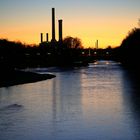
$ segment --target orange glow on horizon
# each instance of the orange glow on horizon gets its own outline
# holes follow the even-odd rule
[[[105,48],[109,46],[115,47],[120,45],[122,41],[126,36],[129,31],[133,28],[137,26],[137,22],[139,18],[140,8],[139,9],[140,1],[136,0],[132,1],[118,0],[117,1],[99,0],[98,1],[90,0],[84,1],[86,0],[78,1],[72,0],[68,1],[64,0],[57,1],[53,0],[42,0],[36,1],[32,0],[28,1],[28,0],[21,1],[13,0],[15,1],[6,0],[4,1],[0,1],[0,16],[1,20],[0,25],[0,32],[1,30],[0,38],[6,38],[12,41],[16,41],[17,40],[27,44],[40,44],[40,33],[44,33],[44,42],[46,38],[45,35],[47,32],[49,35],[49,42],[51,39],[51,34],[52,7],[56,8],[55,9],[55,18],[56,36],[56,40],[58,40],[58,20],[61,19],[63,20],[63,38],[67,36],[77,37],[80,38],[85,48],[90,48],[88,47],[94,48],[96,40],[99,40],[99,48]]]
[[[35,34],[33,33],[31,34],[29,34],[25,36],[23,35],[22,37],[22,34],[19,34],[16,36],[13,36],[12,34],[10,35],[11,34],[1,36],[0,38],[3,39],[8,39],[8,40],[17,42],[18,41],[26,44],[30,44],[28,45],[33,44],[38,45],[40,42],[40,33],[37,34],[36,32]],[[109,46],[113,47],[111,48],[119,46],[121,43],[122,38],[119,39],[119,38],[115,40],[111,40],[110,38],[110,40],[102,38],[100,40],[97,38],[99,42],[99,48],[107,48]],[[83,47],[86,48],[95,48],[96,39],[94,39],[86,37],[81,38],[78,36],[71,36],[73,37],[77,37],[81,39]],[[46,36],[45,38],[45,32],[44,35],[44,42],[45,40]],[[18,37],[17,37],[18,35],[20,36]]]
[[[99,31],[95,30],[94,32],[94,28],[90,33],[88,27],[85,32],[84,28],[82,31],[82,27],[80,28],[76,30],[76,28],[72,30],[72,29],[67,27],[68,30],[64,29],[65,33],[64,31],[63,39],[64,38],[67,36],[77,37],[80,38],[85,49],[86,48],[95,48],[95,44],[96,40],[99,40],[99,48],[105,48],[109,46],[114,47],[116,47],[120,45],[122,40],[126,36],[128,31],[127,30],[123,33],[120,29],[120,31],[116,31],[118,32],[117,34],[111,30],[109,31]],[[44,31],[44,42],[46,38],[45,33],[45,28],[41,29],[41,28],[34,30],[35,29],[35,25],[31,27],[33,28],[27,27],[25,29],[25,27],[21,29],[19,28],[8,29],[8,32],[3,32],[5,33],[1,34],[0,38],[7,38],[8,40],[15,41],[21,41],[22,43],[31,44],[39,44],[40,42],[40,35],[41,31]],[[51,39],[51,31],[49,31],[49,42]],[[57,32],[56,34],[56,39],[58,39]],[[81,33],[80,30],[80,29],[81,29]],[[78,30],[80,31],[76,31]]]
[[[123,22],[119,20],[112,17],[108,17],[106,20],[105,17],[100,18],[98,17],[94,17],[94,19],[92,19],[88,17],[78,17],[78,16],[70,18],[66,16],[66,17],[61,19],[63,19],[63,39],[67,36],[77,37],[81,39],[84,48],[95,48],[95,44],[96,40],[99,40],[99,48],[107,48],[108,46],[115,47],[119,46],[120,45],[122,41],[130,30],[135,27],[135,24],[129,24],[133,22],[129,19],[123,21]],[[18,23],[12,23],[14,24],[7,23],[4,27],[0,27],[1,33],[0,38],[6,38],[9,40],[16,41],[20,41],[27,44],[36,44],[36,45],[40,43],[40,33],[44,33],[44,42],[46,39],[45,33],[49,33],[49,42],[51,39],[51,13],[49,13],[50,15],[49,20],[45,21],[43,16],[40,21],[26,21]],[[58,21],[57,23],[58,18],[56,16],[56,38],[58,41]]]
[[[30,44],[28,45],[33,44],[38,45],[40,42],[40,34],[38,31],[38,34],[36,33],[29,34],[25,36],[23,35],[22,37],[22,34],[18,34],[19,36],[18,38],[16,35],[16,37],[11,34],[10,36],[10,34],[6,35],[4,35],[1,37],[0,38],[5,39],[7,39],[11,41],[18,41],[26,44]],[[112,48],[114,47],[118,47],[121,43],[122,39],[121,37],[115,40],[111,40],[111,37],[109,41],[108,39],[106,40],[105,38],[101,38],[100,40],[97,38],[99,42],[99,48],[108,48],[106,47],[111,46]],[[95,48],[96,39],[89,38],[87,37],[83,37],[81,38],[77,36],[71,36],[73,37],[77,37],[81,39],[83,47],[86,48]],[[46,38],[44,33],[44,40],[45,42],[45,38]]]
[[[129,30],[126,27],[125,31],[120,29],[121,30],[115,29],[113,32],[113,26],[109,28],[105,30],[106,27],[103,27],[102,30],[99,30],[95,28],[97,27],[93,27],[93,29],[88,28],[88,27],[84,29],[82,25],[80,27],[76,28],[69,28],[68,26],[64,28],[63,38],[65,38],[67,36],[77,37],[80,38],[85,49],[86,48],[95,48],[95,44],[96,40],[99,40],[99,48],[105,48],[109,46],[114,47],[115,47],[119,46],[127,34]],[[40,33],[42,32],[44,33],[43,38],[44,36],[44,42],[46,39],[46,34],[48,30],[49,32],[49,42],[51,39],[51,29],[45,29],[45,25],[41,28],[36,28],[35,24],[31,26],[22,28],[10,28],[9,27],[8,32],[3,32],[0,37],[1,38],[5,38],[12,41],[21,41],[22,43],[31,44],[36,44],[36,45],[40,43]],[[58,41],[58,34],[56,31],[56,38]],[[44,31],[47,30],[46,32]],[[123,26],[122,28],[124,28]],[[57,32],[57,29],[56,30]]]

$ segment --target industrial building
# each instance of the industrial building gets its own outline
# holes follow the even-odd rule
[[[53,44],[54,43],[58,42],[62,42],[63,38],[63,20],[61,19],[58,20],[58,41],[56,40],[56,36],[55,21],[55,8],[52,8],[52,37],[50,42]],[[43,33],[40,33],[40,43],[46,43],[44,42],[48,43],[49,41],[49,35],[50,34],[46,33],[46,40],[44,41],[43,37]]]

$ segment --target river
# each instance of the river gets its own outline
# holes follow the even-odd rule
[[[44,68],[28,69],[28,70],[40,73],[52,73],[56,75],[56,78],[34,83],[25,84],[3,88],[0,88],[0,140],[139,140],[140,136],[140,90],[138,81],[135,80],[127,70],[122,67],[120,63],[109,61],[98,61],[95,63],[91,63],[88,67],[74,68],[58,68],[54,67],[48,68]]]

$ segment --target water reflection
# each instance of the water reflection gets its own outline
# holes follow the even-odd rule
[[[82,96],[83,94],[82,100],[83,106],[82,104],[84,114],[86,119],[86,124],[91,127],[91,128],[96,130],[96,136],[95,138],[99,139],[104,139],[105,136],[108,139],[123,139],[121,138],[128,139],[132,139],[134,135],[131,135],[131,131],[129,125],[125,124],[125,117],[123,113],[124,105],[122,95],[123,97],[123,70],[119,64],[103,61],[101,61],[90,66],[90,68],[87,74],[87,70],[82,76],[83,78],[82,85],[83,83]],[[86,83],[88,80],[88,84]]]
[[[138,140],[140,137],[140,88],[139,83],[140,85],[140,80],[139,73],[135,72],[132,70],[126,70],[124,74],[124,79],[125,79],[127,80],[123,80],[124,89],[123,87],[124,93],[125,93],[123,97],[124,97],[125,104],[126,108],[125,110],[128,116],[130,116],[132,119],[132,123],[134,130],[134,134],[137,138]]]
[[[118,63],[110,61],[99,61],[94,64],[92,64],[88,67],[69,69],[51,68],[38,70],[43,73],[50,72],[56,74],[56,78],[35,83],[20,85],[7,88],[0,88],[0,138],[3,140],[11,140],[11,138],[18,140],[35,140],[33,139],[42,140],[50,139],[48,140],[89,140],[96,139],[105,140],[103,139],[112,140],[134,140],[139,139],[140,135],[140,96],[139,79],[135,78],[132,72],[126,70]],[[23,107],[9,109],[4,111],[5,107],[14,104],[20,105]],[[31,70],[35,71],[37,70],[33,69]]]
[[[70,71],[72,70],[65,72],[64,72],[60,74],[57,74],[57,79],[53,80],[52,81],[53,87],[52,94],[53,92],[52,107],[52,112],[53,132],[52,132],[54,140],[55,139],[62,139],[63,136],[66,140],[66,137],[64,137],[66,135],[70,132],[70,134],[74,133],[76,126],[79,126],[79,121],[81,114],[82,116],[81,103],[81,89],[80,82],[81,78],[79,72],[77,73],[78,72],[74,70]]]

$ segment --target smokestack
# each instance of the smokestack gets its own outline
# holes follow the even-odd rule
[[[96,42],[96,49],[98,49],[98,39]]]
[[[52,42],[55,42],[56,41],[55,36],[55,8],[52,8]]]
[[[48,33],[46,33],[46,42],[49,42]]]
[[[41,35],[41,44],[43,41],[43,33],[39,34]]]
[[[59,28],[59,42],[61,42],[63,38],[62,37],[62,20],[58,20]]]

